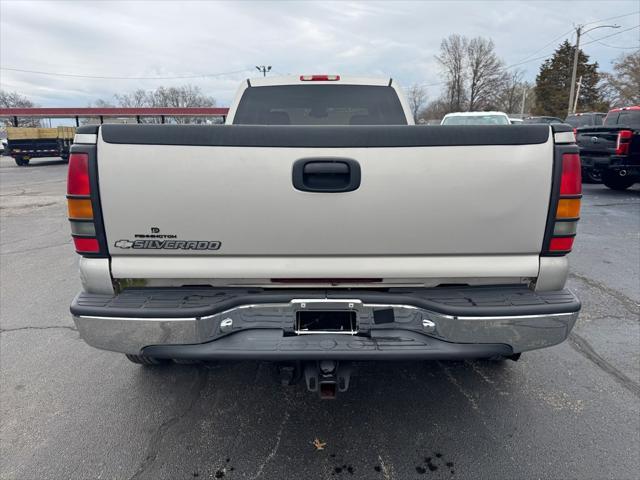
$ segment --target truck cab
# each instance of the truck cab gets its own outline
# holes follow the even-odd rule
[[[414,121],[407,101],[401,89],[391,78],[374,78],[333,75],[302,75],[282,77],[266,77],[244,81],[239,88],[228,114],[226,123],[239,125],[413,125]]]

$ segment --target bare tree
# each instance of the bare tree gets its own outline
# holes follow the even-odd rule
[[[97,99],[99,100],[95,101],[93,105],[90,102],[89,107],[104,108],[112,108],[116,106],[113,103],[102,100],[103,99]]]
[[[205,95],[199,87],[190,85],[175,87],[160,87],[154,90],[147,90],[139,89],[129,93],[114,95],[114,99],[117,106],[133,108],[150,107],[167,107],[178,108],[201,107],[213,107],[216,103],[213,97]],[[175,123],[203,123],[205,120],[201,117],[175,117]],[[145,119],[146,122],[155,123],[159,119]],[[96,103],[102,102],[106,107],[110,103],[99,99]]]
[[[0,108],[32,108],[37,106],[26,97],[16,92],[11,92],[0,89]],[[33,118],[24,118],[20,117],[20,126],[33,127],[41,127],[41,121]],[[4,119],[3,122],[5,126],[11,126],[13,122],[9,119]]]
[[[465,92],[465,69],[468,46],[468,40],[464,37],[457,34],[452,34],[447,38],[443,39],[440,46],[440,54],[435,57],[444,69],[443,73],[446,80],[446,101],[448,105],[448,111],[459,111],[463,110],[466,97]]]
[[[519,111],[522,95],[522,70],[516,70],[505,76],[503,87],[497,98],[497,104],[499,109],[507,113],[514,113]]]
[[[428,103],[425,108],[421,111],[420,115],[420,119],[424,120],[426,124],[427,123],[433,123],[437,121],[439,122],[445,114],[450,112],[449,107],[448,101],[444,98],[440,98],[435,100]]]
[[[605,73],[601,74],[601,91],[606,100],[610,103],[611,107],[619,107],[623,106],[636,105],[640,103],[640,50],[618,57],[613,65],[613,73]]]
[[[417,122],[420,113],[426,105],[427,97],[427,93],[425,87],[418,84],[414,84],[408,89],[407,94],[409,105],[415,122]]]
[[[114,97],[119,107],[134,108],[146,107],[150,106],[149,97],[150,92],[148,92],[142,89],[138,89],[130,93],[124,94],[115,94]]]
[[[530,83],[523,80],[523,72],[520,70],[516,70],[505,76],[504,82],[495,102],[497,108],[502,111],[513,114],[520,113],[523,108],[523,98],[524,100],[524,112],[530,112],[533,101],[533,87]]]
[[[504,66],[502,61],[496,55],[493,41],[482,37],[476,37],[467,42],[467,65],[469,85],[468,106],[469,111],[479,110],[487,107],[494,103],[504,84],[505,80]]]

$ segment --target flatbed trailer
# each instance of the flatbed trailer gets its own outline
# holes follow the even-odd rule
[[[61,127],[54,128],[9,127],[7,127],[7,145],[5,154],[12,156],[18,166],[27,166],[32,158],[51,157],[60,157],[64,160],[68,160],[69,156],[69,149],[72,143],[75,132],[75,127]]]

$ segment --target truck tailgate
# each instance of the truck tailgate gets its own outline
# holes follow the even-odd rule
[[[548,212],[553,172],[554,144],[547,126],[514,126],[477,128],[459,127],[351,127],[333,128],[315,127],[199,127],[218,130],[215,135],[183,127],[158,126],[125,130],[116,125],[102,127],[97,150],[101,206],[114,277],[145,277],[204,278],[354,276],[380,277],[467,276],[536,276]],[[299,159],[332,159],[337,158],[357,161],[362,174],[358,189],[340,193],[314,193],[296,190],[292,182],[292,166]],[[291,137],[304,139],[286,143],[281,132]],[[397,128],[413,131],[394,136]]]

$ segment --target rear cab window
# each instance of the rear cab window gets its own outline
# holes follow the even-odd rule
[[[565,123],[569,124],[576,128],[587,126],[602,125],[602,118],[597,116],[591,115],[577,115],[575,116],[570,116],[566,118]]]
[[[475,115],[473,116],[452,116],[445,118],[442,124],[445,125],[510,125],[511,123],[508,118],[501,115],[487,115],[485,116]]]
[[[245,90],[239,102],[233,123],[248,125],[407,125],[405,114],[395,89],[389,86],[349,85],[326,85],[285,85],[250,87]]]
[[[610,112],[605,119],[604,124],[606,126],[627,126],[636,128],[640,128],[640,110],[625,110],[621,111],[615,112]]]

